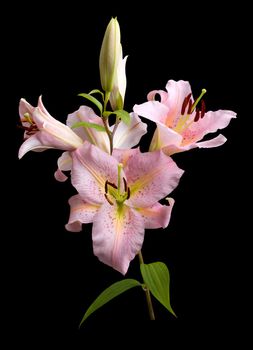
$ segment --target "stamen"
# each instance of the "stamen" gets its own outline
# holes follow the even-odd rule
[[[187,106],[192,94],[191,93],[187,95],[184,100],[182,106],[181,111],[181,115],[184,115],[185,110]]]
[[[106,183],[107,181],[107,186],[110,186],[116,189],[117,189],[117,186],[116,185],[112,183],[107,180]]]
[[[105,185],[105,192],[107,195],[108,189],[108,180],[106,180]]]
[[[192,113],[192,107],[193,103],[191,99],[189,102],[189,106],[187,112],[188,115]]]
[[[202,89],[200,96],[196,99],[191,109],[191,114],[193,112],[199,102],[203,96],[207,91],[206,89]]]
[[[106,199],[110,205],[113,205],[113,203],[108,197],[106,193],[104,195]]]
[[[127,192],[127,183],[125,178],[123,176],[124,187],[124,191]]]
[[[197,109],[196,114],[194,120],[194,122],[197,122],[199,120],[200,116],[200,111],[201,110]]]
[[[31,124],[33,124],[33,121],[29,113],[25,113],[24,116],[25,120]]]
[[[130,197],[130,188],[128,186],[127,191],[127,195],[126,199],[129,199]]]
[[[201,103],[201,118],[203,118],[205,114],[206,108],[206,106],[204,100],[202,100]]]

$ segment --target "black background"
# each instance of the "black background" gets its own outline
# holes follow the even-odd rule
[[[99,262],[92,254],[91,225],[84,226],[84,232],[76,234],[65,231],[64,226],[68,219],[68,198],[76,192],[69,183],[57,183],[53,177],[59,152],[54,150],[38,154],[30,152],[21,161],[16,158],[22,139],[22,131],[18,130],[18,102],[22,96],[35,106],[38,96],[42,93],[45,106],[54,117],[64,122],[67,115],[77,109],[83,101],[76,94],[100,87],[98,64],[99,51],[106,25],[112,16],[117,16],[121,27],[123,53],[129,55],[127,66],[127,87],[125,107],[129,112],[134,104],[144,102],[149,91],[164,88],[169,79],[190,81],[195,96],[205,87],[208,92],[205,99],[208,110],[231,109],[239,114],[222,133],[229,139],[221,148],[194,150],[176,155],[174,159],[185,172],[179,186],[171,195],[176,201],[169,227],[164,230],[147,230],[143,250],[145,262],[164,261],[171,272],[171,303],[177,315],[177,320],[154,301],[157,320],[166,322],[168,331],[187,325],[196,325],[195,331],[210,323],[211,334],[218,327],[221,332],[228,321],[237,324],[243,313],[245,255],[244,251],[245,233],[241,216],[243,212],[243,184],[241,170],[247,171],[242,155],[245,126],[243,108],[245,102],[243,82],[247,57],[246,46],[247,25],[238,9],[232,6],[221,8],[218,4],[166,6],[155,4],[138,12],[132,5],[123,4],[120,8],[112,7],[102,11],[98,6],[74,3],[70,5],[48,6],[15,6],[15,19],[10,9],[6,12],[7,20],[3,30],[5,43],[3,71],[8,78],[4,88],[6,95],[3,119],[8,119],[8,153],[3,154],[5,164],[11,164],[2,171],[8,181],[2,182],[3,192],[7,191],[7,208],[3,222],[6,226],[3,236],[7,243],[3,245],[6,278],[8,319],[4,322],[24,339],[30,339],[32,334],[40,334],[45,341],[52,334],[59,334],[59,340],[71,335],[84,341],[89,335],[93,336],[103,328],[118,329],[122,335],[143,325],[150,330],[144,296],[141,290],[134,289],[119,297],[90,317],[84,327],[78,332],[78,324],[87,307],[103,289],[122,278],[120,274]],[[140,278],[137,258],[131,264],[126,277]],[[150,135],[143,138],[142,148],[147,150]]]

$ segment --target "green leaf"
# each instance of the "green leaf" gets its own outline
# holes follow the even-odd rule
[[[90,95],[98,93],[101,94],[101,95],[104,101],[104,93],[98,89],[94,89],[90,91],[89,94]]]
[[[112,113],[116,114],[126,125],[129,125],[131,120],[130,115],[127,111],[123,110],[117,110]]]
[[[164,307],[176,317],[176,315],[173,310],[170,304],[170,299],[169,288],[170,278],[169,271],[167,267],[164,263],[160,262],[157,262],[149,264],[140,264],[141,272],[142,276],[146,285],[149,289],[152,294]]]
[[[99,101],[94,97],[89,94],[83,93],[77,95],[85,98],[89,100],[94,104],[97,106],[100,111],[101,115],[103,111],[103,108],[101,102]]]
[[[105,127],[104,127],[101,125],[93,123],[91,123],[83,121],[84,122],[78,122],[72,125],[71,127],[72,129],[80,127],[87,127],[96,129],[98,131],[106,131]]]
[[[114,298],[124,292],[131,288],[138,286],[142,286],[142,284],[136,280],[132,279],[124,279],[124,280],[117,282],[113,284],[102,292],[97,298],[90,306],[83,317],[80,323],[79,328],[85,320],[95,311]]]

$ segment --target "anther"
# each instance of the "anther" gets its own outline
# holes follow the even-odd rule
[[[192,94],[191,93],[187,95],[184,100],[182,106],[181,111],[181,115],[184,115],[185,111],[186,108],[190,99]]]
[[[127,183],[125,178],[123,176],[124,187],[124,191],[127,192]]]
[[[105,185],[105,193],[109,192],[108,191],[108,180],[106,180]]]
[[[196,114],[194,120],[194,122],[197,122],[199,120],[200,116],[200,111],[201,110],[197,109]]]
[[[127,198],[125,199],[129,199],[130,197],[130,188],[128,186],[127,191]]]
[[[189,100],[189,106],[187,112],[187,114],[191,114],[192,112],[192,107],[193,103],[192,100]]]
[[[106,199],[110,205],[113,205],[113,203],[108,197],[106,193],[104,195]]]

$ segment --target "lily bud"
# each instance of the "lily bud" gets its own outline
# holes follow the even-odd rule
[[[120,40],[120,29],[119,24],[116,18],[112,18],[107,27],[103,40],[100,53],[99,62],[100,74],[101,84],[104,91],[109,92],[113,90],[115,78],[117,73],[117,69],[121,52],[122,52]]]
[[[123,109],[124,107],[124,102],[126,87],[126,74],[125,69],[127,57],[126,55],[123,60],[122,49],[122,47],[120,47],[120,55],[117,68],[113,89],[110,95],[110,102],[111,106],[114,111],[116,110]]]

